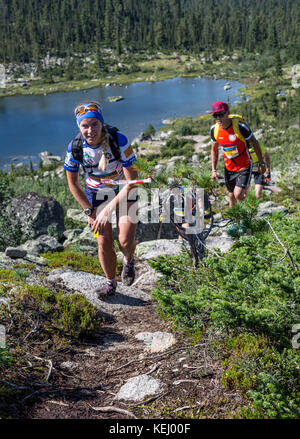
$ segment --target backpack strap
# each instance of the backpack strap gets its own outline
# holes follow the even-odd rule
[[[82,133],[78,133],[74,139],[73,139],[71,148],[73,159],[81,164],[83,163],[83,140],[81,134]]]

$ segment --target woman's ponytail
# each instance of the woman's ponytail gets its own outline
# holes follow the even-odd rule
[[[108,164],[108,160],[106,156],[107,151],[108,153],[109,147],[109,134],[107,130],[106,130],[103,125],[102,129],[103,131],[103,140],[101,141],[102,155],[100,162],[99,160],[98,169],[99,169],[103,172],[104,172]]]

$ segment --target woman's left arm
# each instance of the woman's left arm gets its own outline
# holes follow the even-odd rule
[[[95,222],[94,220],[93,229],[94,231],[98,230],[99,226],[104,226],[108,222],[110,217],[112,213],[117,207],[121,203],[125,201],[127,204],[128,197],[130,190],[137,186],[134,184],[126,184],[118,194],[117,196],[113,198],[110,202],[97,216]],[[123,169],[126,180],[135,180],[138,175],[137,171],[133,165],[128,167],[124,167]]]

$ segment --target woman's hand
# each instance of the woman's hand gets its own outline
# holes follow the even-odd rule
[[[92,228],[93,225],[96,218],[96,210],[95,207],[91,215],[89,216],[88,217],[88,226]]]
[[[98,229],[100,233],[102,232],[105,226],[110,219],[110,213],[109,209],[105,208],[98,214],[93,222],[92,226],[91,226],[93,231],[96,232],[97,232]]]

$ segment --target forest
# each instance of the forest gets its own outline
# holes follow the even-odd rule
[[[218,48],[228,52],[240,48],[244,53],[261,52],[268,50],[285,50],[288,59],[295,64],[300,58],[300,6],[300,0],[262,0],[258,1],[246,0],[87,0],[83,3],[77,0],[0,0],[0,22],[2,31],[0,37],[0,62],[7,63],[36,62],[50,52],[58,56],[65,57],[77,52],[99,51],[104,48],[112,48],[117,55],[126,50],[137,51],[177,50],[197,53],[204,51],[211,53]]]

